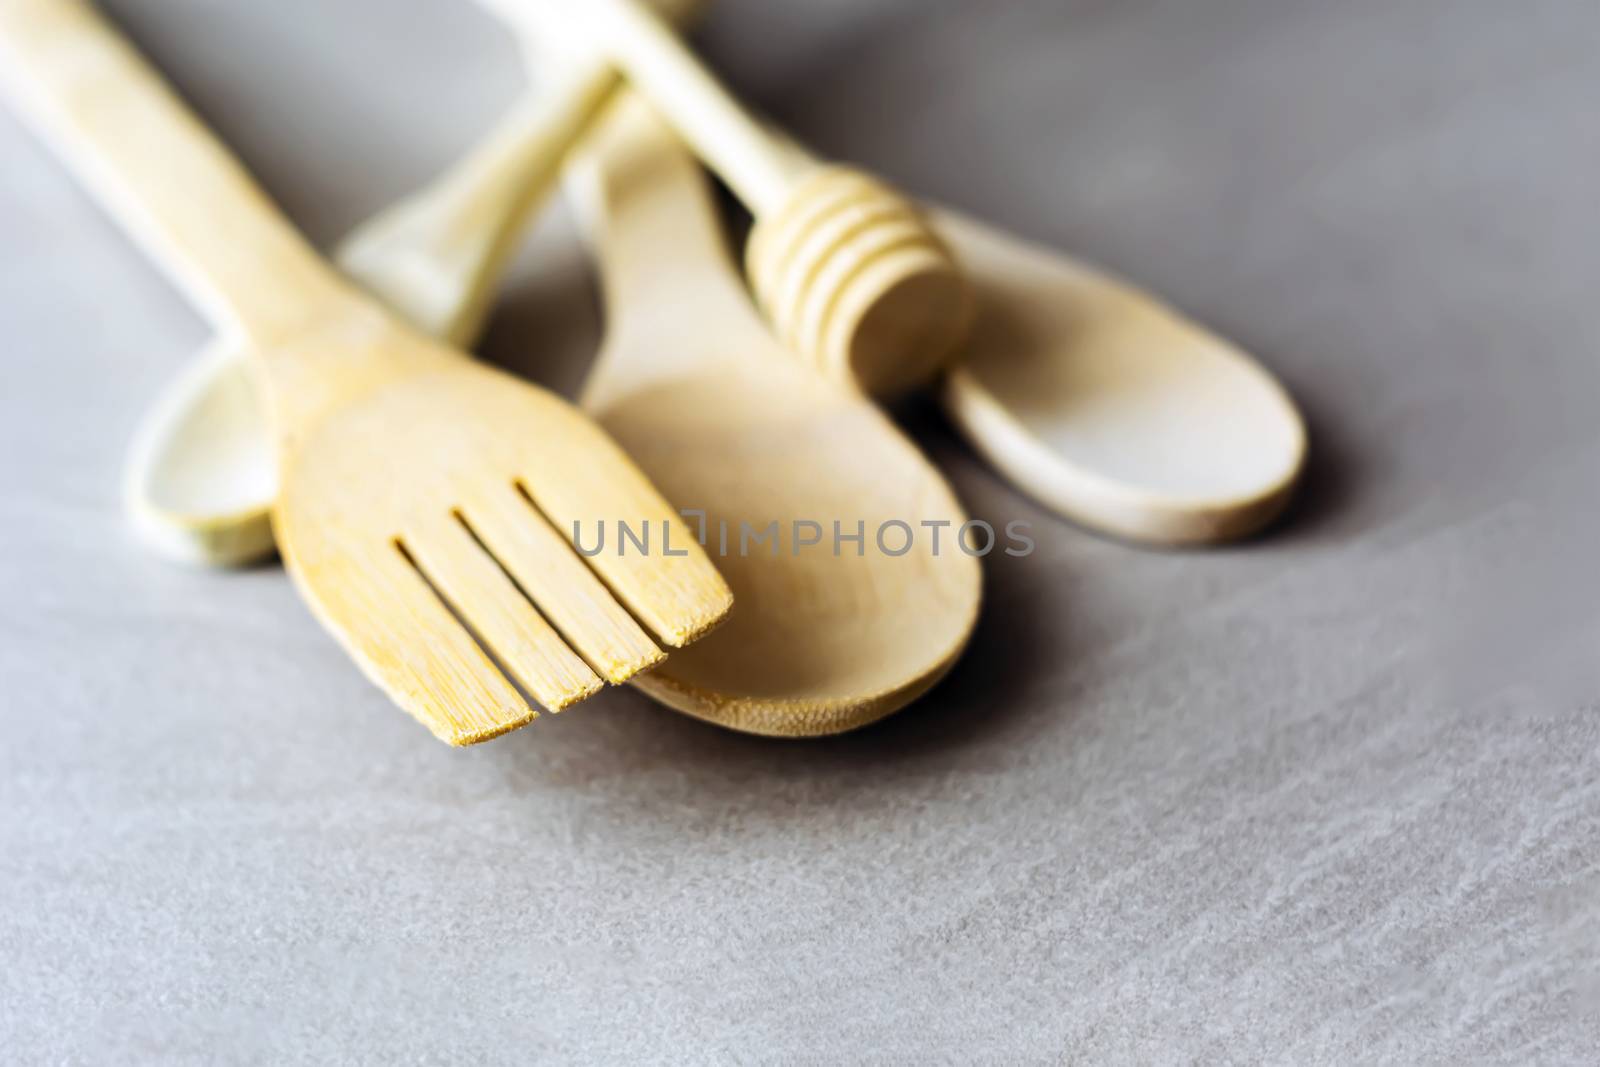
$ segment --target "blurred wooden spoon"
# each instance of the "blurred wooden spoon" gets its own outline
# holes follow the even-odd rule
[[[1057,252],[1022,242],[951,211],[935,210],[934,227],[955,250],[976,289],[977,318],[965,355],[947,376],[942,392],[946,410],[968,441],[1013,483],[1056,511],[1088,527],[1132,540],[1169,545],[1215,542],[1253,534],[1282,510],[1304,465],[1307,438],[1300,414],[1283,388],[1248,355],[1147,295]]]

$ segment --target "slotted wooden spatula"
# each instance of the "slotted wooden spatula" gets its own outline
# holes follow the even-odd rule
[[[489,739],[536,716],[524,693],[551,710],[567,706],[601,687],[599,676],[624,677],[661,655],[642,627],[670,646],[687,644],[721,621],[731,605],[730,591],[666,501],[604,432],[560,399],[418,335],[336,276],[127,43],[82,0],[0,0],[0,77],[130,230],[145,239],[220,325],[249,335],[279,440],[280,493],[273,518],[280,551],[309,605],[373,680],[442,739],[459,745]],[[675,554],[600,554],[584,563],[566,535],[602,520],[671,525]]]

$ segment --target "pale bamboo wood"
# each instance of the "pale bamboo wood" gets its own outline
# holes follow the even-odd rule
[[[934,211],[935,225],[968,265],[977,290],[978,314],[967,357],[952,370],[943,386],[944,407],[968,441],[1013,483],[1058,512],[1088,527],[1127,539],[1162,545],[1201,544],[1235,539],[1257,531],[1282,511],[1305,463],[1306,433],[1302,419],[1285,390],[1252,358],[1147,295],[1052,250],[1030,245],[950,211]]]
[[[787,360],[752,305],[725,248],[706,179],[685,149],[637,97],[621,101],[569,167],[569,184],[596,244],[607,308],[607,338],[581,399],[678,504],[707,511],[708,542],[718,546],[726,522],[729,552],[717,557],[741,607],[723,628],[632,683],[671,707],[733,729],[775,736],[816,736],[859,727],[904,706],[934,684],[962,652],[977,617],[981,588],[980,564],[954,543],[966,516],[940,474],[870,401]],[[916,534],[909,552],[895,557],[876,544],[876,533],[889,521],[905,522]],[[781,527],[779,552],[739,543],[742,522],[757,530],[776,520]],[[860,556],[848,543],[835,555],[831,523],[850,533],[860,521],[867,539]],[[822,525],[822,545],[796,548],[793,523],[797,518]],[[942,542],[935,549],[929,524],[944,524]]]
[[[883,397],[929,381],[951,359],[970,322],[969,290],[956,261],[913,204],[877,180],[853,168],[826,164],[771,135],[698,61],[664,20],[636,0],[496,0],[497,6],[547,29],[552,22],[573,24],[586,35],[590,47],[609,56],[741,198],[756,219],[747,249],[747,273],[761,306],[791,350],[810,359],[823,374]],[[549,9],[544,17],[527,14],[542,2]]]
[[[79,177],[164,264],[173,278],[219,326],[271,339],[301,330],[309,311],[340,300],[344,287],[293,229],[279,225],[268,200],[226,152],[205,136],[197,120],[175,104],[165,86],[152,84],[146,67],[125,43],[107,33],[84,0],[0,0],[0,26],[10,53],[0,72],[13,97],[50,132]],[[148,92],[118,93],[121,79],[144,84]],[[154,118],[147,102],[158,95],[162,105]],[[260,285],[263,274],[274,278],[272,285]]]
[[[207,300],[214,314],[252,341],[278,436],[280,490],[273,521],[281,553],[310,607],[375,682],[442,739],[459,744],[481,741],[525,723],[536,714],[512,679],[544,706],[557,710],[593,692],[601,683],[474,537],[479,515],[505,515],[525,494],[522,529],[539,530],[625,516],[684,527],[668,504],[601,429],[557,398],[424,339],[345,285],[323,265],[235,163],[116,32],[80,0],[0,0],[0,41],[8,83],[56,144],[86,171],[129,227],[160,250],[182,280]],[[592,564],[628,610],[670,645],[692,641],[720,621],[731,604],[728,588],[702,552],[678,556],[600,556]],[[614,609],[594,618],[575,607],[593,631],[640,655],[627,613]],[[572,554],[553,531],[543,541]]]

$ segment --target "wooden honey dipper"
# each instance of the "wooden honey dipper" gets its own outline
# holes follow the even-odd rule
[[[637,0],[585,0],[581,3],[492,0],[510,19],[542,23],[547,33],[572,39],[606,55],[746,205],[755,220],[746,251],[746,273],[758,302],[781,340],[831,379],[850,383],[881,397],[929,382],[949,361],[966,335],[972,313],[969,286],[945,242],[931,229],[918,207],[877,179],[854,167],[821,161],[773,133],[736,100],[681,41],[669,22]]]

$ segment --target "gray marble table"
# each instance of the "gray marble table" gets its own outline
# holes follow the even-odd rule
[[[1154,554],[1107,542],[1047,517],[983,469],[925,406],[902,415],[978,517],[1033,521],[1040,550],[991,563],[986,614],[971,650],[946,683],[901,716],[854,736],[792,745],[721,733],[621,690],[500,742],[464,752],[438,746],[359,677],[272,567],[221,576],[177,569],[142,554],[118,512],[120,455],[142,406],[206,334],[201,323],[8,114],[0,111],[0,593],[0,1058],[9,1063],[940,1062],[1595,1063],[1600,1051],[1600,274],[1600,8],[1590,0],[826,0],[725,0],[700,40],[740,89],[829,153],[864,160],[910,188],[1070,249],[1144,283],[1258,353],[1305,403],[1316,449],[1304,494],[1272,535],[1229,550]],[[121,0],[112,9],[316,239],[324,243],[434,171],[484,129],[518,85],[514,49],[468,5],[450,0]],[[556,216],[517,270],[486,347],[490,357],[570,391],[597,336],[579,251]]]

